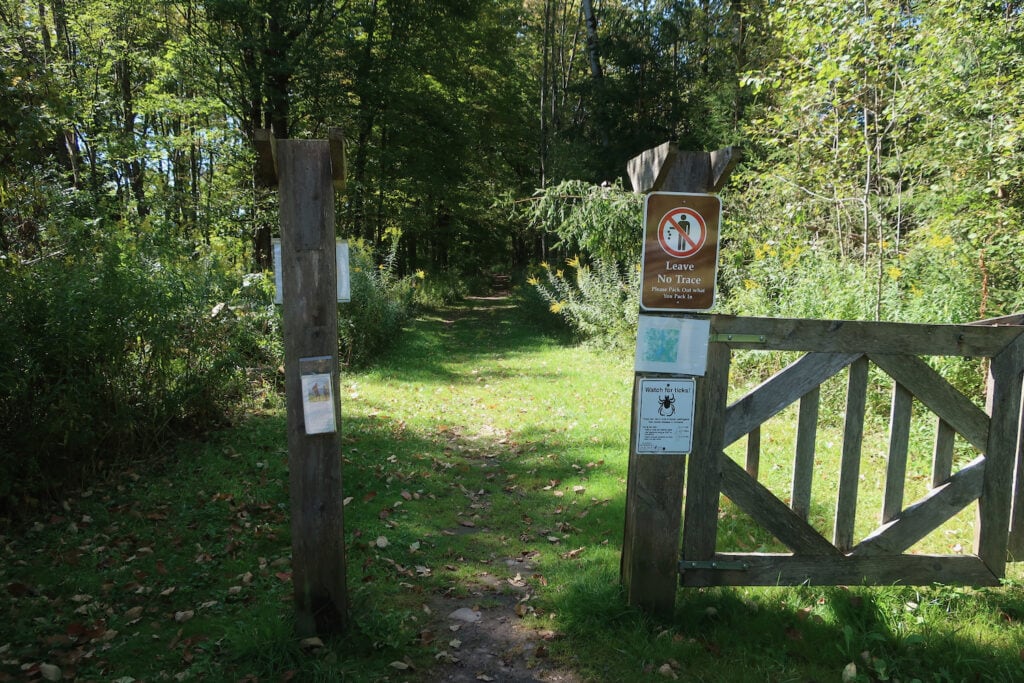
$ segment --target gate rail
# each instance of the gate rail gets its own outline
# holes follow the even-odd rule
[[[995,586],[1004,575],[1008,555],[1024,560],[1024,455],[1021,448],[1021,392],[1024,375],[1024,314],[963,325],[947,325],[753,318],[712,315],[707,372],[698,389],[693,453],[689,456],[680,568],[680,585],[912,584],[947,583]],[[894,379],[884,501],[879,527],[857,543],[854,538],[869,362]],[[821,383],[849,367],[846,411],[834,529],[828,540],[808,523]],[[786,504],[758,482],[760,425],[796,401],[799,405],[791,501]],[[903,505],[911,410],[914,397],[938,417],[930,492],[908,506]],[[725,495],[788,548],[791,554],[716,553],[719,494]],[[731,350],[748,349],[806,352],[804,356],[732,404],[726,406]],[[973,501],[978,502],[974,555],[918,555],[904,552]],[[920,356],[956,356],[990,358],[985,411],[979,408],[934,371]],[[981,453],[957,472],[952,472],[955,433]],[[747,436],[746,464],[743,468],[724,453],[724,448]]]

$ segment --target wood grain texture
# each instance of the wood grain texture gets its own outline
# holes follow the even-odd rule
[[[847,551],[852,547],[859,487],[859,478],[865,415],[868,369],[867,359],[862,357],[850,365],[846,404],[846,412],[839,478],[839,488],[837,498],[833,542],[841,551]]]
[[[890,416],[889,444],[881,521],[886,523],[892,520],[902,509],[906,475],[913,395],[897,381],[893,387],[893,393]]]
[[[722,442],[730,360],[730,351],[724,344],[710,343],[708,353],[707,373],[699,383],[696,399],[694,440],[686,491],[683,526],[683,557],[692,560],[704,560],[714,555],[717,538],[717,524],[721,484]]]
[[[994,586],[999,585],[999,579],[975,556],[900,555],[889,557],[847,557],[829,558],[826,562],[818,558],[783,555],[720,553],[714,559],[723,562],[745,562],[749,567],[745,570],[687,570],[681,574],[680,585],[691,587],[712,586],[790,586],[806,584],[813,585],[930,585],[936,583],[955,585]]]
[[[341,425],[338,397],[337,324],[334,216],[330,153],[327,141],[305,140],[282,140],[277,143],[280,203],[286,408],[287,412],[292,549],[292,577],[298,634],[305,636],[342,632],[348,626],[342,499],[342,481],[339,433],[306,435],[299,358],[331,355],[336,424]]]
[[[1004,575],[1007,558],[1014,478],[1014,467],[1017,459],[1022,407],[1021,388],[1024,381],[1024,338],[1019,337],[991,360],[986,408],[991,417],[988,444],[985,450],[986,468],[981,497],[978,502],[978,515],[975,546],[977,554],[996,576]]]
[[[905,551],[962,510],[965,506],[980,498],[986,463],[984,457],[980,456],[971,463],[952,476],[944,483],[931,491],[919,501],[899,512],[893,520],[870,534],[851,551],[850,556],[876,556],[884,554],[898,554]]]
[[[729,445],[762,423],[780,412],[792,403],[837,373],[856,359],[858,354],[809,353],[769,379],[729,406],[726,412],[725,445]]]
[[[937,421],[933,452],[932,475],[931,487],[937,487],[948,479],[952,472],[953,457],[956,431],[945,421],[938,417]]]
[[[936,325],[855,321],[760,318],[717,315],[712,317],[711,334],[738,334],[764,336],[765,342],[732,342],[731,347],[816,352],[845,353],[879,353],[930,356],[992,356],[1024,332],[1024,327],[1001,326],[989,327],[962,325]]]
[[[870,359],[891,377],[905,387],[920,401],[933,412],[948,423],[972,445],[980,451],[984,452],[988,442],[989,419],[984,412],[953,387],[925,362],[913,356],[897,356],[886,354],[870,354]]]
[[[791,508],[802,519],[806,521],[810,512],[820,398],[820,387],[815,387],[800,399],[793,469]]]
[[[723,453],[720,457],[722,492],[756,522],[795,553],[804,555],[825,556],[840,556],[840,552],[801,517],[762,485],[751,478],[742,468]],[[694,557],[690,555],[683,555],[688,559],[708,559]]]

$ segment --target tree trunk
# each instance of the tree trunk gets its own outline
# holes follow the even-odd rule
[[[591,0],[582,0],[582,9],[585,19],[587,31],[587,51],[590,65],[591,75],[596,80],[600,80],[604,77],[600,62],[598,44],[598,26],[596,16],[593,9],[593,5]]]

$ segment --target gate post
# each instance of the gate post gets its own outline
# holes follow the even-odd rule
[[[683,488],[687,456],[638,454],[636,445],[638,424],[639,385],[642,374],[636,373],[634,382],[623,546],[620,567],[620,582],[625,590],[627,602],[661,618],[669,618],[673,614],[678,574]],[[630,160],[627,167],[635,193],[658,191],[702,193],[719,191],[740,158],[739,149],[727,148],[713,152],[678,151],[673,143],[667,142]],[[709,452],[698,454],[698,447],[707,441],[700,433],[706,426],[721,425],[721,416],[713,417],[706,412],[718,409],[716,400],[707,400],[710,394],[717,395],[719,382],[711,377],[714,368],[724,365],[717,353],[725,352],[724,368],[727,378],[729,350],[723,345],[713,343],[709,349],[708,377],[698,380],[695,411],[694,462],[712,466],[717,462],[718,452],[713,448],[704,448]],[[715,491],[713,518],[717,515],[717,487]],[[711,550],[713,554],[715,540],[711,538]],[[721,394],[722,408],[726,397]]]
[[[282,304],[292,553],[292,579],[297,635],[304,636],[345,632],[348,624],[341,465],[337,301],[336,241],[334,218],[334,187],[344,187],[344,148],[339,129],[331,129],[330,140],[274,140],[267,131],[259,131],[256,141],[264,185],[278,186],[281,235]]]

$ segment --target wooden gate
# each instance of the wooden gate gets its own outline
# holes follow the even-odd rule
[[[1024,560],[1024,465],[1021,448],[1021,394],[1024,363],[1024,314],[968,325],[939,325],[747,318],[712,315],[707,375],[700,382],[693,451],[688,460],[679,583],[684,586],[739,585],[931,584],[995,585],[1004,574],[1008,555]],[[884,501],[877,526],[865,538],[854,538],[866,400],[871,364],[893,379]],[[821,384],[847,369],[846,411],[834,521],[830,538],[809,524]],[[786,503],[758,482],[761,424],[795,402],[799,402],[792,488]],[[910,421],[914,399],[937,417],[930,491],[920,499],[904,505]],[[806,352],[798,360],[731,405],[726,405],[730,361],[734,348]],[[724,495],[791,551],[784,554],[717,552],[720,495]],[[906,552],[917,542],[976,500],[974,555],[924,555]],[[945,381],[922,357],[955,356],[988,358],[989,378],[984,410]],[[977,457],[954,471],[953,445],[956,434],[977,451]],[[725,447],[747,437],[745,468],[724,453]]]

